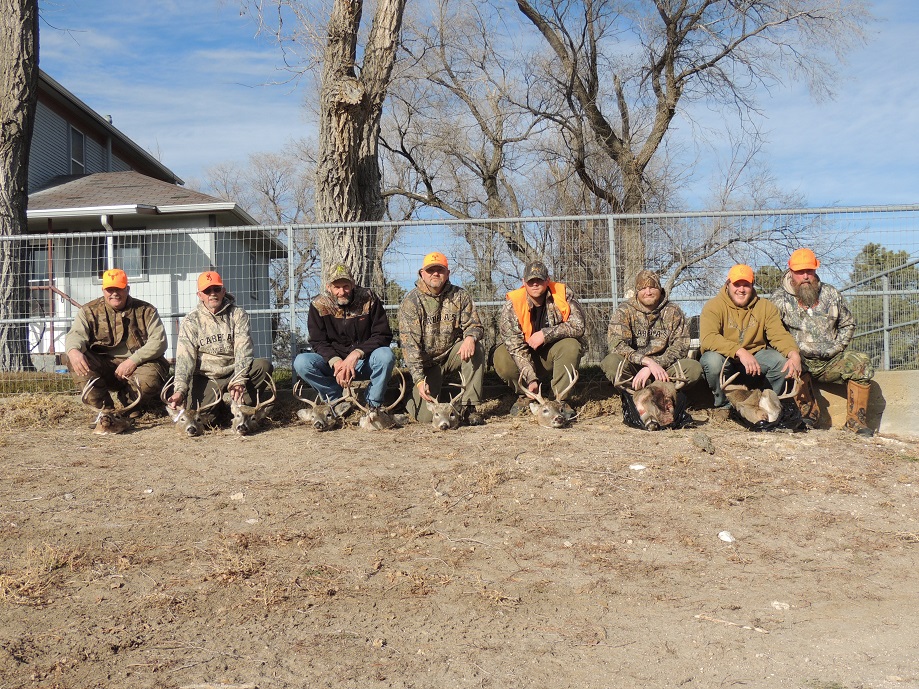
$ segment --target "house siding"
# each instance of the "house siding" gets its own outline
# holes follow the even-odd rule
[[[109,172],[107,162],[107,153],[104,146],[95,140],[91,138],[84,132],[85,140],[84,148],[85,156],[84,165],[86,174],[102,172]]]
[[[70,174],[69,147],[69,126],[66,120],[39,101],[37,106],[32,143],[30,149],[30,157],[28,175],[28,187],[29,191],[42,187],[55,177]]]

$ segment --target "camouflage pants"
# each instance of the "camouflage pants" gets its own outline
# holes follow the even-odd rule
[[[579,341],[573,338],[564,338],[556,342],[531,351],[531,359],[534,371],[541,383],[551,375],[551,387],[554,394],[566,388],[570,382],[566,367],[571,365],[577,371],[581,356],[581,346]],[[518,367],[503,343],[497,347],[494,353],[493,364],[496,372],[514,391],[518,392],[517,382],[520,374]]]
[[[222,398],[229,386],[232,376],[221,378],[212,379],[201,373],[195,373],[190,383],[190,389],[186,397],[186,403],[197,409],[213,402],[218,398]],[[265,358],[255,358],[250,367],[243,400],[244,404],[254,407],[257,398],[264,401],[270,397],[270,390],[264,379],[265,374],[269,375],[273,370],[273,365]],[[229,405],[222,402],[211,409],[204,412],[200,415],[201,421],[207,425],[214,426],[218,421],[220,414],[229,410]]]
[[[462,344],[460,339],[453,347],[444,363],[423,368],[424,374],[432,397],[441,401],[441,393],[444,389],[444,378],[447,374],[459,371],[466,380],[466,389],[457,401],[457,406],[473,406],[481,404],[484,381],[484,375],[486,359],[484,349],[480,342],[476,342],[474,355],[467,361],[463,361],[459,355],[459,349]],[[417,385],[413,385],[412,398],[406,402],[406,410],[410,417],[421,423],[430,423],[434,417],[420,396]],[[458,391],[458,387],[452,389]],[[453,392],[450,396],[457,394]]]
[[[869,384],[874,374],[874,368],[869,357],[864,353],[847,350],[830,359],[826,360],[808,358],[801,356],[806,368],[812,375],[815,380],[828,383],[842,383],[850,380],[865,385]]]
[[[66,355],[62,359],[67,365],[73,379],[82,389],[89,380],[98,377],[102,379],[87,393],[86,402],[97,409],[115,407],[110,392],[116,392],[123,406],[127,404],[134,398],[131,387],[127,381],[116,376],[114,371],[128,357],[111,357],[99,355],[93,352],[86,352],[84,355],[90,370],[89,376],[83,376],[74,372]],[[168,364],[164,358],[139,365],[131,377],[137,379],[143,400],[140,407],[156,407],[160,400],[160,393],[168,373]]]

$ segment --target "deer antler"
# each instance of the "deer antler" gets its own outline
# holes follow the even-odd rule
[[[778,395],[779,400],[786,399],[795,397],[798,393],[801,385],[801,380],[799,376],[795,376],[793,379],[792,389],[789,392]]]
[[[722,390],[740,375],[741,371],[737,371],[727,379],[725,379],[725,370],[729,361],[729,358],[725,358],[719,377],[719,385]]]
[[[387,406],[382,407],[382,411],[388,412],[394,409],[400,403],[404,396],[406,389],[406,382],[404,372],[400,369],[396,370],[400,374],[401,381],[399,394],[395,402]],[[349,401],[354,403],[357,408],[366,413],[370,413],[370,409],[362,405],[353,392],[349,383],[345,390],[346,397]]]
[[[575,384],[579,377],[579,373],[575,367],[570,365],[566,365],[565,370],[569,377],[570,381],[567,387],[556,395],[556,401],[563,401]]]
[[[142,396],[139,379],[135,376],[134,378],[128,380],[128,384],[134,389],[138,396],[128,405],[119,410],[119,413],[125,413],[130,411],[139,405],[142,399]]]
[[[167,406],[170,395],[167,394],[170,389],[174,389],[174,376],[171,376],[164,385],[161,391],[160,398]],[[214,400],[206,405],[198,407],[192,411],[204,412],[210,409],[217,405],[222,399],[215,389],[208,385],[208,389],[214,391]],[[186,395],[185,402],[183,406],[185,409],[189,409],[190,397]]]
[[[468,382],[467,382],[461,370],[460,375],[460,383],[458,386],[455,384],[450,384],[460,388],[459,392],[455,395],[451,397],[449,403],[453,406],[458,398],[459,399],[465,391]]]
[[[302,402],[309,404],[314,410],[318,405],[318,403],[306,396],[303,392],[304,384],[302,379],[298,378],[293,387],[292,392],[295,398]]]
[[[261,381],[266,381],[271,392],[271,396],[267,400],[263,401],[260,400],[260,395],[258,391],[256,391],[256,404],[254,408],[250,408],[253,414],[258,412],[259,410],[272,403],[276,398],[276,385],[270,373],[264,372]]]
[[[670,380],[674,383],[675,388],[678,390],[685,386],[688,381],[688,378],[685,373],[679,361],[676,362],[676,367],[678,374],[674,376],[670,376]]]
[[[523,383],[523,375],[521,371],[518,381],[518,387],[526,397],[535,401],[542,405],[547,404],[541,393],[541,384],[539,384],[538,389],[536,393],[531,392]]]
[[[96,377],[89,380],[85,385],[81,393],[81,402],[89,406],[93,406],[88,403],[86,399],[90,391],[94,386],[96,382],[100,380],[101,377]]]

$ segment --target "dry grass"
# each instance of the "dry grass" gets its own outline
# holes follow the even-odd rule
[[[9,431],[85,422],[87,416],[85,408],[75,396],[36,393],[0,397],[0,431]]]
[[[41,546],[28,548],[22,562],[12,564],[4,571],[0,572],[0,600],[7,603],[40,607],[49,604],[49,593],[61,583],[64,573],[75,571],[81,567],[85,558],[80,554],[62,549],[44,542]]]

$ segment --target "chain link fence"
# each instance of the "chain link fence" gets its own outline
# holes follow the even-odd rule
[[[790,252],[802,246],[811,247],[821,260],[819,276],[844,292],[859,324],[853,347],[870,355],[878,369],[919,369],[919,206],[879,207],[454,221],[441,220],[349,225],[362,240],[362,250],[395,326],[398,304],[413,286],[424,255],[435,249],[450,257],[451,281],[471,291],[486,327],[489,349],[496,343],[497,313],[507,291],[518,287],[527,258],[540,258],[548,265],[552,279],[566,283],[584,307],[588,322],[586,364],[598,363],[607,352],[606,331],[614,307],[630,293],[632,275],[643,266],[662,273],[670,296],[692,317],[720,289],[730,266],[741,261],[757,269],[757,288],[762,296],[778,288]],[[0,305],[0,340],[15,338],[28,349],[25,370],[0,369],[0,394],[72,388],[63,358],[66,334],[79,306],[101,295],[101,272],[116,266],[128,272],[132,296],[156,305],[167,329],[168,357],[173,357],[181,320],[198,303],[195,280],[199,271],[217,269],[239,304],[250,312],[257,356],[270,356],[279,368],[289,367],[292,357],[307,347],[306,321],[310,298],[322,288],[319,248],[323,233],[342,227],[333,225],[285,225],[279,226],[61,233],[0,238],[1,266],[20,265],[26,302]]]

